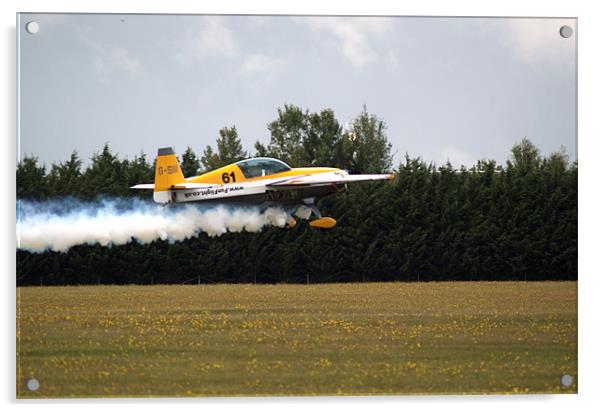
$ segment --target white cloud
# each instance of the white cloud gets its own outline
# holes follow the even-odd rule
[[[103,49],[96,58],[94,62],[94,65],[98,73],[105,74],[109,74],[119,70],[130,74],[135,74],[140,72],[141,66],[139,60],[131,55],[127,49],[120,47],[112,47],[108,49]]]
[[[261,74],[274,73],[281,70],[284,66],[286,62],[285,59],[259,54],[250,54],[243,59],[241,67],[241,71],[245,74],[253,75],[256,74]]]
[[[85,35],[81,35],[81,41],[90,48],[93,53],[93,64],[97,73],[103,75],[108,75],[117,72],[122,72],[130,74],[139,74],[142,70],[142,66],[138,58],[132,55],[128,49],[120,46],[108,46],[97,40],[95,40]]]
[[[255,17],[245,20],[247,26],[239,26],[234,30],[228,27],[226,18],[219,16],[206,16],[200,18],[200,22],[195,28],[188,31],[183,39],[178,40],[177,45],[178,51],[176,57],[180,62],[187,63],[209,59],[228,59],[234,75],[240,75],[247,76],[247,86],[260,90],[273,80],[271,76],[280,71],[285,66],[287,61],[285,58],[262,52],[258,52],[241,46],[237,38],[242,36],[245,31],[252,31],[266,23],[266,19],[262,17]]]
[[[530,65],[534,66],[574,64],[575,34],[569,38],[560,37],[559,30],[562,25],[570,25],[575,31],[575,19],[545,19],[505,18],[503,19],[487,19],[480,22],[480,27],[486,32],[493,33],[501,44],[512,52],[517,58]]]
[[[361,69],[377,61],[382,57],[387,57],[388,51],[383,52],[378,48],[378,44],[392,29],[392,22],[389,18],[365,17],[354,18],[350,17],[343,18],[335,17],[318,17],[316,18],[300,18],[295,20],[308,24],[311,29],[317,32],[332,36],[336,41],[337,47],[345,59],[349,61],[354,68]]]
[[[179,50],[177,57],[180,61],[198,60],[202,60],[206,58],[225,57],[229,58],[238,55],[238,48],[231,30],[227,25],[223,17],[217,16],[206,16],[200,18],[200,23],[196,28],[189,30],[184,39],[181,40],[178,45]]]

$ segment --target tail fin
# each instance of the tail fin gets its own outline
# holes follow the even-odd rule
[[[154,187],[154,192],[153,197],[156,203],[169,203],[171,200],[171,188],[175,185],[184,182],[185,179],[174,151],[171,147],[158,149],[158,154],[156,160]]]

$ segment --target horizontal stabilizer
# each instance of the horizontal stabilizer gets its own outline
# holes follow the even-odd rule
[[[213,184],[193,183],[180,183],[170,187],[171,190],[199,189],[210,188],[216,186],[220,186]],[[153,190],[155,186],[152,184],[139,184],[134,186],[130,187],[130,189],[146,189]]]
[[[154,184],[140,184],[130,187],[130,189],[148,189],[153,190],[154,188]]]
[[[190,189],[204,189],[213,187],[217,186],[221,186],[219,185],[214,184],[194,183],[181,183],[171,186],[171,189],[179,190]]]

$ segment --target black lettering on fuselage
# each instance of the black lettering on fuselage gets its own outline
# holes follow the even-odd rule
[[[299,194],[297,190],[268,190],[265,194],[265,199],[269,201],[288,201],[299,200]]]

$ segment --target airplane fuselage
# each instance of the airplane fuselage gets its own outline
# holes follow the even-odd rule
[[[313,198],[320,198],[334,193],[340,190],[340,186],[333,184],[319,186],[315,186],[288,188],[269,188],[268,186],[272,179],[267,182],[263,181],[249,182],[244,185],[233,183],[209,188],[189,189],[174,191],[172,201],[174,203],[187,202],[242,202],[258,204],[262,204],[267,203],[271,204],[286,203],[290,204],[299,203],[304,199]],[[278,181],[282,179],[274,179],[274,181]]]

